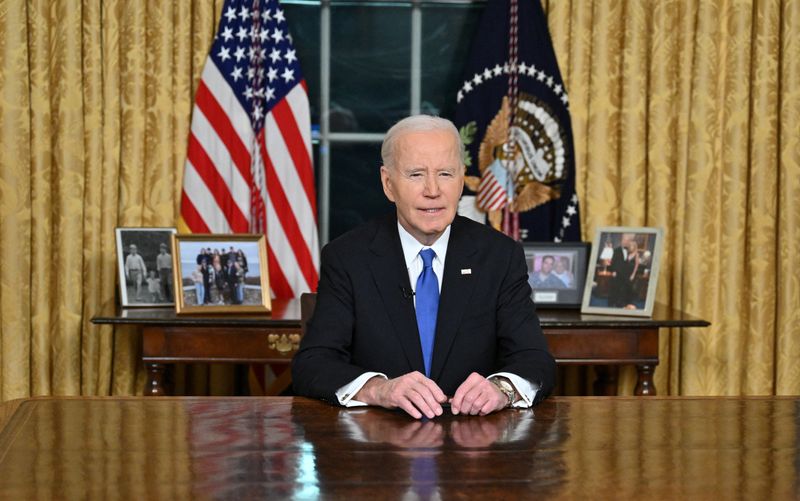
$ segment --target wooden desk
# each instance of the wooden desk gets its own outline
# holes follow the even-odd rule
[[[300,342],[300,300],[273,300],[272,316],[233,317],[229,316],[177,316],[172,309],[128,309],[94,317],[91,322],[98,324],[126,324],[140,327],[143,335],[142,357],[149,373],[145,395],[165,395],[164,376],[165,364],[180,362],[208,362],[263,363],[278,367],[278,378],[269,390],[271,394],[277,394],[290,383],[289,363]],[[658,362],[659,329],[670,327],[706,327],[708,322],[656,304],[652,318],[593,315],[583,315],[576,310],[538,310],[541,324],[550,349],[559,364],[597,365],[603,367],[636,365],[638,376],[635,395],[656,395],[653,373]],[[606,394],[614,394],[616,390],[614,372],[600,370],[599,388]]]
[[[431,421],[416,421],[403,414],[380,409],[348,410],[301,398],[168,398],[87,399],[47,398],[16,402],[16,408],[0,432],[0,499],[353,499],[463,499],[796,499],[800,496],[799,435],[800,398],[698,398],[566,397],[549,399],[532,411],[507,410],[485,417],[443,416]]]

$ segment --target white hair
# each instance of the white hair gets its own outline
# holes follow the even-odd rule
[[[421,114],[408,117],[401,120],[391,127],[387,132],[382,144],[381,150],[381,154],[383,165],[387,167],[392,167],[394,163],[396,151],[396,144],[399,137],[406,133],[414,132],[444,131],[452,133],[457,147],[457,151],[459,159],[459,163],[463,166],[464,148],[459,132],[453,123],[447,119],[435,116]]]

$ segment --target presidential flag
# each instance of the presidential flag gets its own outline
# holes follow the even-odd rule
[[[542,7],[538,0],[491,0],[485,8],[471,50],[465,73],[457,94],[455,121],[467,149],[467,171],[465,196],[459,210],[478,211],[486,216],[492,225],[519,240],[536,241],[579,241],[581,237],[575,181],[575,168],[568,96],[559,70]]]
[[[299,297],[300,293],[317,290],[319,257],[316,215],[316,199],[312,161],[309,105],[306,86],[283,11],[278,0],[225,0],[218,30],[205,65],[195,98],[181,200],[181,218],[186,230],[197,233],[266,233],[268,244],[268,269],[272,296],[278,298]]]

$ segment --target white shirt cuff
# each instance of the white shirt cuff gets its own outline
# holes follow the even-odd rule
[[[505,372],[501,372],[490,375],[487,379],[498,376],[507,377],[521,398],[514,403],[511,407],[518,408],[530,408],[539,389],[539,385],[531,382],[521,377],[511,373]]]
[[[366,372],[358,377],[354,380],[340,388],[335,393],[340,405],[347,407],[352,407],[367,406],[368,404],[353,399],[353,396],[359,392],[369,379],[378,376],[388,380],[388,378],[385,374],[377,372]]]

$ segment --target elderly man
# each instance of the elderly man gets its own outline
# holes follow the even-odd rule
[[[548,351],[532,301],[523,249],[518,243],[491,228],[456,215],[456,207],[464,185],[463,147],[457,130],[448,120],[427,116],[414,116],[400,121],[388,131],[382,147],[381,181],[385,195],[396,205],[396,213],[377,219],[336,239],[323,249],[317,305],[293,363],[292,374],[296,393],[348,406],[365,405],[400,408],[415,418],[439,416],[448,403],[453,414],[486,414],[508,407],[528,407],[548,394],[554,385],[555,363]]]

